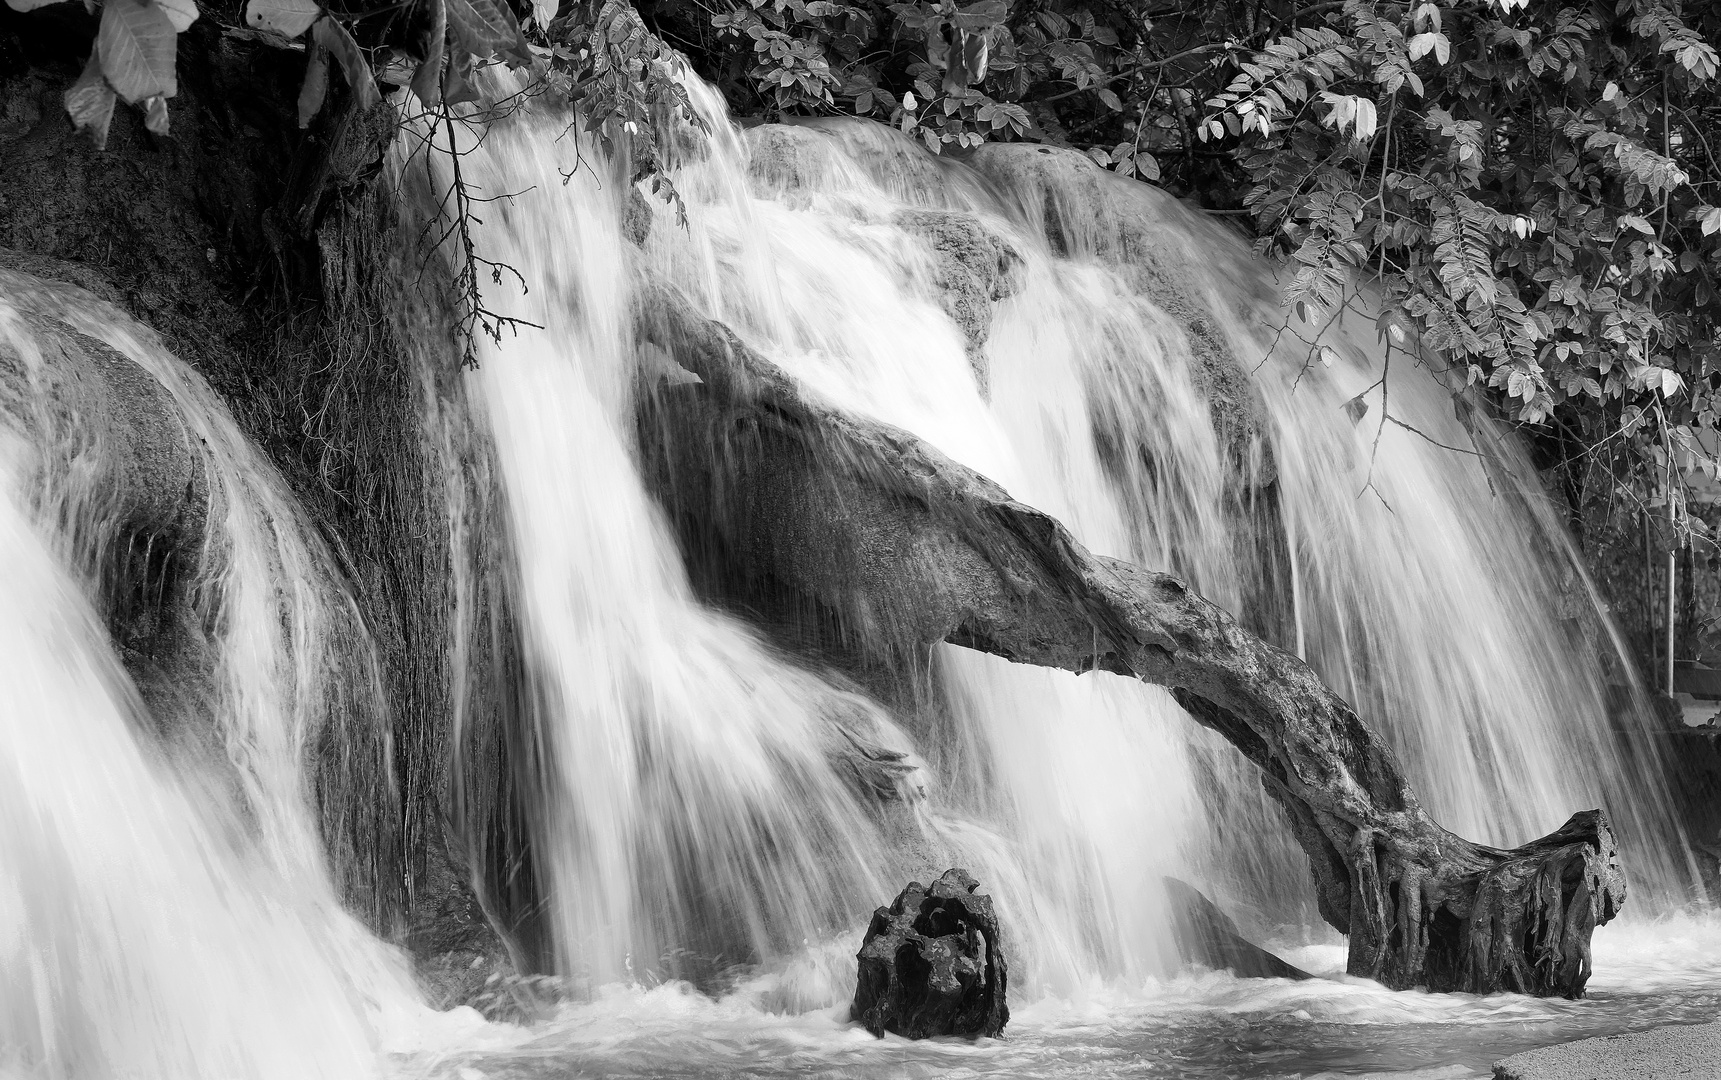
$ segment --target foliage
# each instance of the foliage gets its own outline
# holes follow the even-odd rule
[[[1230,149],[1250,180],[1244,202],[1255,218],[1261,247],[1290,260],[1287,300],[1313,320],[1343,303],[1359,279],[1377,280],[1383,296],[1381,331],[1391,344],[1419,343],[1453,367],[1464,385],[1485,385],[1517,421],[1594,432],[1587,414],[1611,417],[1603,437],[1633,442],[1640,473],[1663,481],[1639,486],[1656,500],[1672,497],[1670,462],[1716,471],[1696,434],[1721,419],[1717,278],[1721,266],[1721,175],[1708,142],[1721,127],[1715,47],[1721,16],[1711,4],[1695,8],[1688,24],[1672,0],[1529,5],[1523,0],[1449,0],[1391,4],[1350,0],[1316,26],[1299,27],[1269,41],[1212,99],[1198,135]]]
[[[260,37],[308,42],[299,121],[308,125],[325,108],[333,67],[361,105],[385,86],[405,86],[446,122],[472,123],[473,71],[485,62],[535,67],[538,87],[578,104],[591,137],[674,203],[661,155],[682,131],[703,126],[679,75],[684,56],[744,114],[858,115],[890,123],[936,152],[959,151],[990,139],[1024,139],[1077,147],[1103,167],[1153,182],[1251,222],[1262,249],[1287,261],[1287,305],[1317,327],[1368,282],[1383,298],[1381,332],[1392,346],[1436,356],[1516,423],[1561,432],[1569,454],[1635,462],[1625,478],[1641,498],[1668,499],[1674,464],[1716,470],[1701,433],[1721,427],[1721,298],[1721,172],[1710,145],[1721,131],[1721,5],[1658,0],[980,0],[413,0],[381,10],[342,6],[352,0],[248,0],[244,16]],[[174,36],[199,16],[194,0],[104,0],[89,66],[65,96],[73,120],[102,140],[116,99],[141,108],[151,129],[166,132]],[[471,252],[469,195],[459,190],[455,233],[470,255],[463,293],[477,323],[493,334],[507,322],[483,308],[478,271],[502,275]],[[57,0],[4,0],[22,11]]]
[[[1152,0],[985,0],[971,5],[730,0],[700,29],[690,6],[659,4],[654,19],[741,103],[770,112],[851,112],[893,122],[937,151],[994,138],[1025,138],[1080,147],[1098,163],[1251,218],[1262,250],[1288,261],[1286,304],[1316,328],[1367,285],[1378,290],[1388,348],[1436,356],[1516,423],[1574,433],[1581,455],[1602,438],[1632,447],[1631,492],[1653,503],[1674,497],[1675,465],[1716,472],[1705,431],[1721,426],[1721,301],[1721,171],[1710,145],[1721,133],[1717,76],[1721,5],[1646,0],[1342,0],[1325,3],[1157,3]]]

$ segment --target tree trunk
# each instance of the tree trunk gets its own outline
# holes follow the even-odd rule
[[[1617,913],[1626,895],[1613,835],[1601,810],[1577,813],[1556,833],[1506,852],[1449,834],[1422,809],[1388,745],[1299,659],[1243,630],[1233,617],[1171,576],[1087,552],[1059,523],[906,432],[820,403],[722,325],[696,315],[673,288],[648,279],[641,289],[639,335],[700,378],[657,388],[653,405],[675,415],[655,429],[643,424],[642,444],[657,465],[672,513],[705,522],[732,559],[813,602],[857,638],[921,644],[944,640],[1021,662],[1083,672],[1101,669],[1168,687],[1195,721],[1216,730],[1261,768],[1265,788],[1283,807],[1312,867],[1321,915],[1350,938],[1348,971],[1395,988],[1580,996],[1590,973],[1590,933]]]

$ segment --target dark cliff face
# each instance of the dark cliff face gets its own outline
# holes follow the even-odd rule
[[[0,267],[82,287],[152,328],[220,394],[249,438],[274,461],[337,558],[381,657],[385,692],[393,713],[393,761],[361,791],[333,782],[342,746],[320,744],[315,793],[330,850],[350,850],[386,819],[402,840],[348,869],[348,904],[377,930],[424,953],[497,949],[444,831],[450,680],[446,665],[450,579],[446,509],[438,471],[423,446],[418,412],[423,376],[400,331],[413,306],[399,296],[408,258],[393,200],[371,186],[396,119],[390,102],[366,114],[338,102],[308,131],[299,131],[294,110],[305,54],[267,46],[232,32],[238,13],[212,4],[178,42],[179,94],[170,101],[170,135],[147,133],[138,110],[118,105],[104,151],[73,131],[60,97],[84,64],[96,23],[80,4],[64,2],[24,16],[0,6]],[[121,649],[135,634],[136,614],[117,602],[108,614]],[[140,685],[161,681],[130,649]]]

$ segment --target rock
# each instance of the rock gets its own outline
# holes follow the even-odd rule
[[[1022,255],[1007,239],[987,229],[976,215],[955,211],[927,209],[902,209],[892,216],[893,224],[927,241],[934,255],[934,283],[939,291],[940,304],[961,330],[968,345],[968,358],[984,394],[989,378],[982,350],[991,332],[992,303],[1014,294],[1021,286]]]
[[[766,124],[746,131],[744,137],[749,147],[749,177],[761,194],[778,195],[797,192],[821,182],[830,168],[833,156],[830,140],[805,125]]]
[[[859,954],[860,969],[851,1016],[879,1038],[887,1031],[915,1039],[948,1035],[997,1036],[1010,1018],[1006,1001],[1007,965],[999,946],[999,932],[990,896],[976,892],[977,882],[963,869],[950,869],[929,888],[912,881],[889,907],[876,909]]]
[[[643,247],[649,237],[654,218],[653,209],[647,197],[635,184],[629,188],[627,201],[623,211],[622,233],[627,240],[638,247]]]
[[[1199,891],[1177,879],[1168,877],[1164,879],[1172,911],[1176,938],[1182,960],[1217,970],[1228,970],[1243,978],[1282,978],[1305,980],[1315,977],[1245,939],[1233,921]]]
[[[1591,1038],[1517,1054],[1493,1064],[1495,1080],[1647,1080],[1651,1078],[1721,1076],[1721,1022],[1700,1025],[1663,1027],[1639,1032]]]

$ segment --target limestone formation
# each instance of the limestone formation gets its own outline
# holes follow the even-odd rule
[[[1019,289],[1022,256],[1008,240],[986,228],[976,215],[954,211],[915,208],[898,211],[891,220],[900,227],[925,239],[935,255],[934,282],[939,291],[940,303],[965,336],[969,360],[984,394],[989,376],[982,350],[991,333],[992,303],[1014,294]]]
[[[707,467],[671,476],[668,498],[708,513],[711,543],[817,612],[838,641],[892,640],[923,649],[939,639],[1024,662],[1080,672],[1104,670],[1167,686],[1196,721],[1217,731],[1256,765],[1311,862],[1321,914],[1350,938],[1348,971],[1400,988],[1579,996],[1590,973],[1590,932],[1617,914],[1626,890],[1611,830],[1600,810],[1577,814],[1557,832],[1513,851],[1485,847],[1449,833],[1424,811],[1389,746],[1302,661],[1247,632],[1235,618],[1173,577],[1087,552],[1055,521],[905,431],[818,402],[723,326],[698,316],[672,288],[646,281],[638,331],[702,380],[673,387],[686,416],[705,414],[704,424],[676,425],[673,437],[706,439],[702,452],[669,450],[671,460],[704,459]],[[700,483],[727,493],[717,500]]]
[[[859,973],[850,1016],[879,1038],[888,1032],[915,1039],[942,1036],[997,1036],[1008,1022],[1007,965],[990,896],[977,892],[978,883],[963,869],[950,869],[928,888],[912,881],[889,907],[876,909],[858,955]]]

